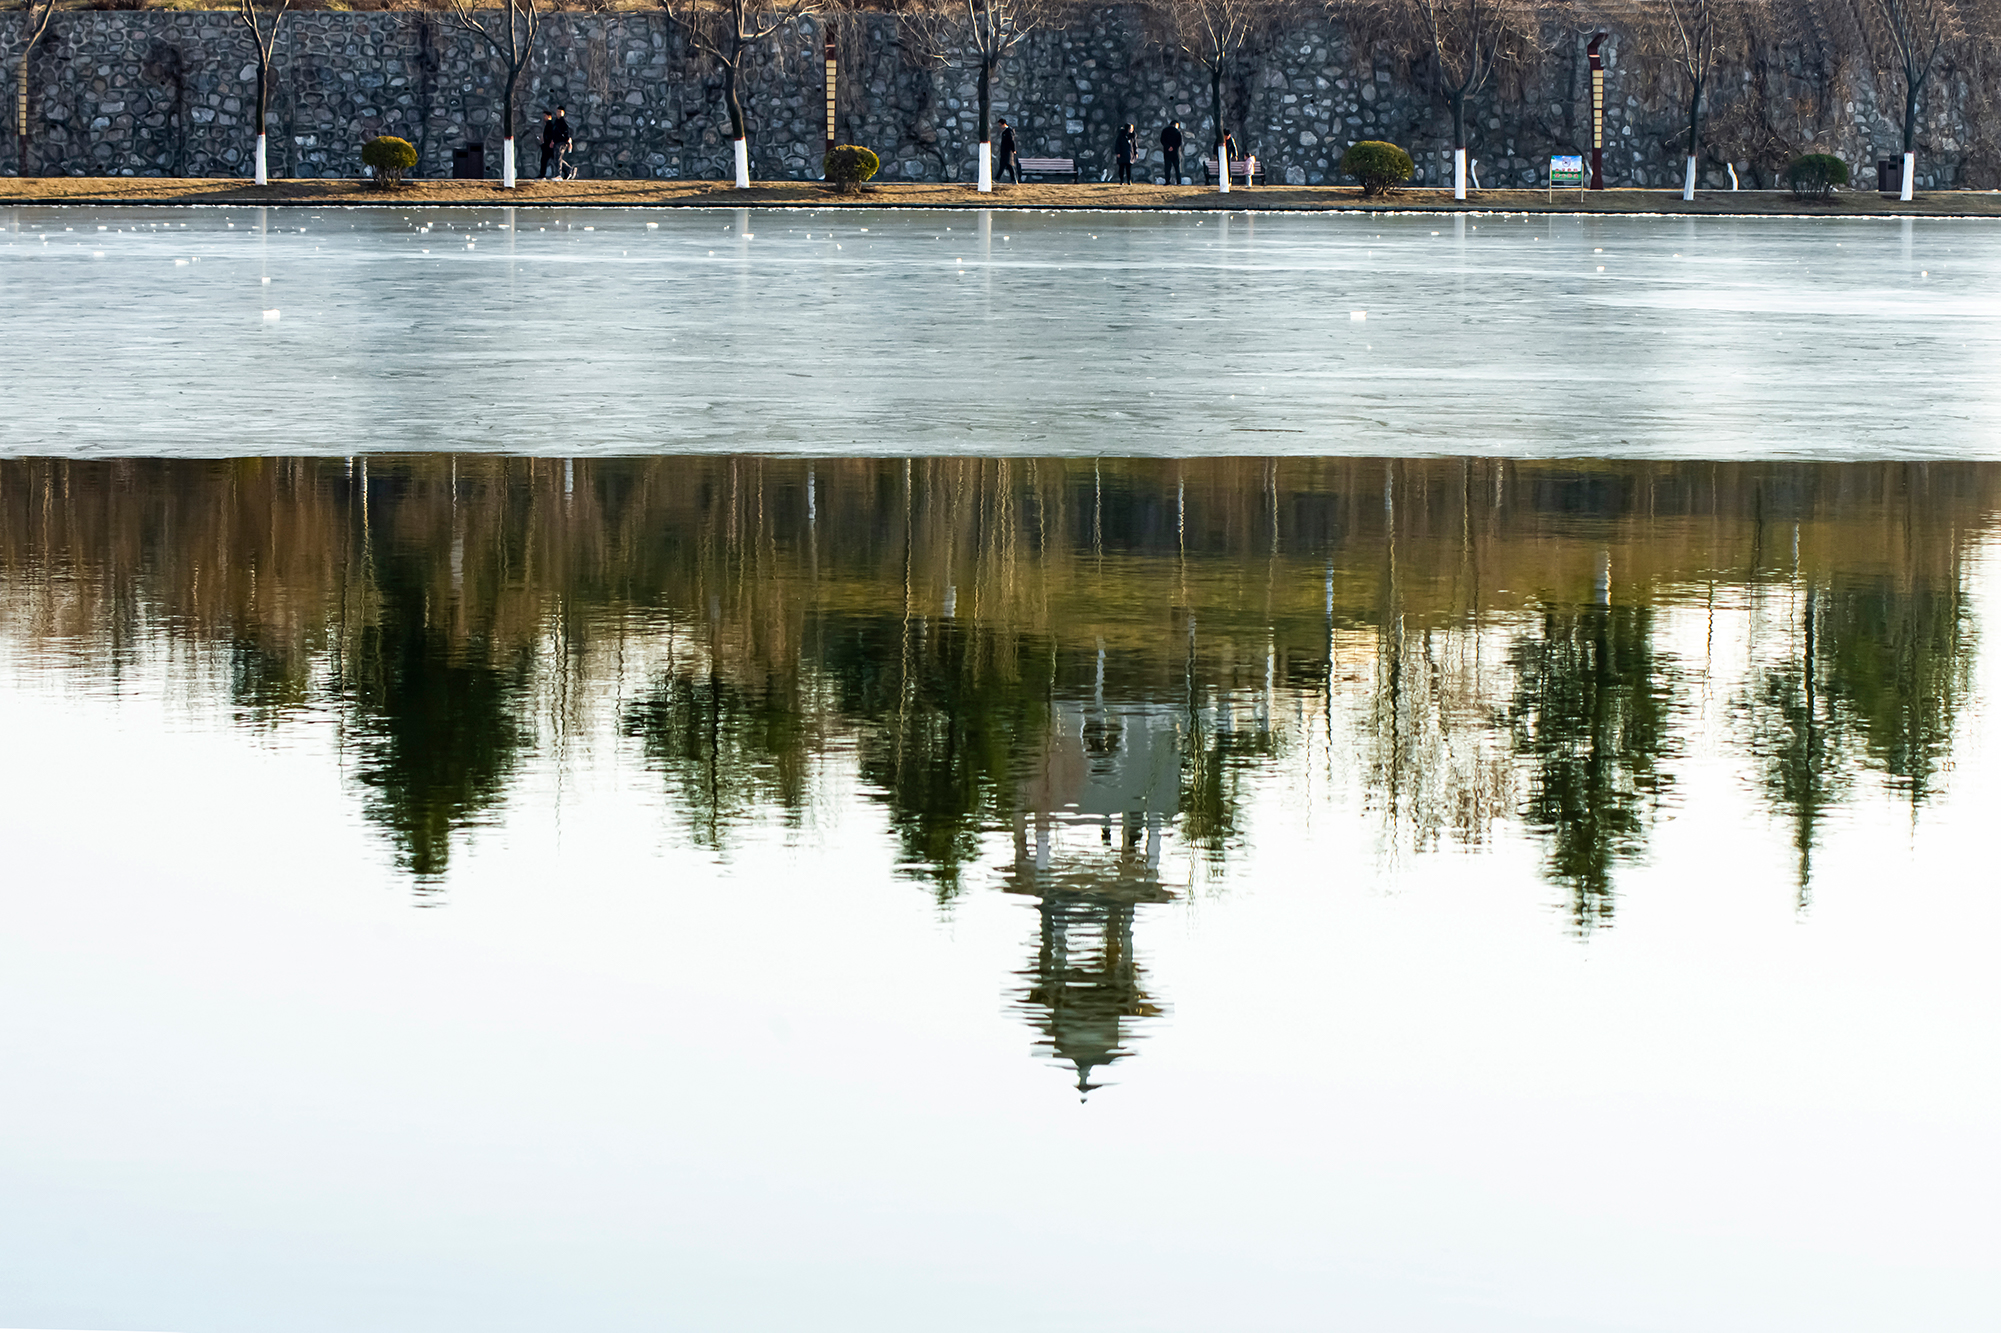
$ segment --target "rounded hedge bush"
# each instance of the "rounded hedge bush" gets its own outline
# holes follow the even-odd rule
[[[392,187],[399,183],[403,174],[416,166],[418,158],[415,148],[406,140],[391,136],[380,136],[369,141],[362,147],[362,163],[373,171],[375,184],[382,188]]]
[[[1351,145],[1341,159],[1340,170],[1361,182],[1364,197],[1383,194],[1409,180],[1415,172],[1414,162],[1406,151],[1394,144],[1380,141],[1361,141]]]
[[[872,150],[855,145],[837,145],[826,154],[823,162],[826,180],[838,186],[841,193],[857,193],[862,183],[874,177],[880,168],[879,158]]]
[[[1822,153],[1810,153],[1796,159],[1787,167],[1786,178],[1796,198],[1804,200],[1824,200],[1830,197],[1834,189],[1849,184],[1850,174],[1848,166],[1838,157]]]

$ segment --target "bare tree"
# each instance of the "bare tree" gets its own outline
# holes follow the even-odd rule
[[[1227,192],[1230,184],[1225,144],[1228,132],[1223,107],[1222,87],[1225,75],[1250,36],[1275,12],[1274,0],[1165,0],[1163,8],[1173,41],[1187,55],[1202,66],[1208,75],[1211,97],[1213,148],[1217,159],[1219,190]]]
[[[724,101],[730,121],[737,189],[750,188],[747,130],[740,94],[747,56],[781,30],[796,25],[825,8],[824,0],[780,0],[770,9],[758,9],[751,0],[659,0],[670,21],[681,28],[696,51],[713,62],[722,76]]]
[[[1467,107],[1503,65],[1523,59],[1536,47],[1540,17],[1536,0],[1385,0],[1393,30],[1400,30],[1430,72],[1435,89],[1452,110],[1455,199],[1467,198]]]
[[[237,0],[238,19],[250,33],[256,54],[255,157],[255,183],[261,186],[268,183],[266,125],[270,77],[275,41],[281,21],[291,0],[277,0],[276,5],[260,4],[258,0]]]
[[[46,34],[55,6],[55,0],[30,0],[24,9],[24,41],[20,58],[16,113],[18,168],[20,177],[27,177],[31,170],[29,128],[30,63],[35,48]]]
[[[976,164],[977,190],[989,193],[993,187],[991,136],[992,88],[995,76],[1007,59],[1032,32],[1056,25],[1063,0],[939,0],[934,4],[905,12],[902,17],[908,46],[914,53],[951,64],[970,65],[976,70],[978,146]]]
[[[1924,90],[1944,48],[1967,33],[1966,16],[1952,0],[1833,0],[1854,5],[1854,21],[1863,46],[1876,70],[1900,77],[1903,89],[1901,200],[1913,199],[1915,163],[1915,139]]]
[[[536,0],[502,0],[503,8],[492,19],[481,19],[473,8],[473,0],[450,0],[454,20],[459,27],[480,37],[505,70],[503,105],[503,141],[502,188],[516,188],[517,176],[515,145],[516,95],[518,80],[532,58],[542,19]]]
[[[1702,127],[1711,79],[1720,58],[1729,52],[1748,56],[1753,33],[1767,30],[1753,11],[1763,10],[1762,0],[1598,0],[1581,7],[1590,17],[1631,34],[1641,50],[1672,68],[1685,82],[1687,112],[1683,200],[1693,201],[1698,172]]]

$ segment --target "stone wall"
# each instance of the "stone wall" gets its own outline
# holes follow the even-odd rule
[[[36,173],[248,175],[256,72],[248,37],[231,12],[62,11],[33,59],[30,87]],[[440,13],[308,11],[285,17],[269,111],[273,176],[357,176],[360,143],[379,133],[400,134],[420,149],[419,176],[448,175],[454,145],[485,142],[490,174],[499,173],[500,70],[478,40]],[[718,80],[660,14],[551,15],[520,95],[525,172],[534,172],[532,140],[543,108],[565,102],[580,143],[576,158],[586,177],[727,177],[731,166]],[[1449,118],[1406,59],[1383,47],[1362,47],[1336,24],[1310,22],[1264,38],[1245,53],[1225,85],[1225,119],[1278,183],[1336,183],[1341,150],[1358,138],[1389,138],[1413,152],[1422,184],[1450,180]],[[1130,118],[1150,146],[1166,118],[1182,119],[1191,147],[1211,142],[1207,73],[1149,35],[1141,9],[1110,7],[1087,11],[1065,30],[1036,33],[1001,72],[994,109],[1016,123],[1025,155],[1077,156],[1090,180],[1109,175],[1114,127]],[[1897,86],[1780,51],[1717,76],[1703,184],[1727,187],[1724,162],[1734,163],[1746,185],[1772,183],[1774,167],[1808,144],[1844,157],[1873,185],[1874,161],[1898,151]],[[849,20],[841,35],[840,139],[876,148],[888,180],[968,179],[973,165],[975,86],[970,68],[921,58],[891,15]],[[1551,151],[1581,151],[1590,129],[1582,39],[1563,34],[1535,66],[1488,89],[1477,106],[1472,153],[1483,185],[1536,185]],[[764,178],[817,178],[822,136],[820,33],[810,26],[769,45],[746,81],[755,175]],[[1668,71],[1624,53],[1615,34],[1608,53],[1607,185],[1678,185],[1681,86]],[[2001,127],[1971,57],[1940,71],[1920,139],[1921,185],[2001,185]],[[22,33],[12,21],[0,41],[10,114]],[[20,169],[12,114],[0,134],[0,170]]]

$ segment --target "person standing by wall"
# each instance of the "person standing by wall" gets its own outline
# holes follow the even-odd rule
[[[1184,140],[1179,120],[1171,122],[1162,132],[1160,137],[1165,169],[1165,180],[1168,185],[1177,185],[1181,184],[1180,153]]]
[[[545,119],[541,137],[541,154],[538,178],[547,179],[556,153],[556,143],[554,127],[554,113],[545,112]]]
[[[1008,173],[1016,185],[1020,184],[1021,180],[1016,135],[1006,118],[1000,118],[998,122],[999,128],[999,165],[994,174],[997,181],[1001,173]]]
[[[1115,150],[1117,172],[1116,183],[1132,185],[1132,165],[1137,153],[1137,143],[1136,124],[1126,123],[1118,131]]]
[[[557,176],[561,179],[567,179],[574,174],[567,161],[567,155],[573,145],[573,136],[564,107],[558,106],[549,132],[556,151]]]

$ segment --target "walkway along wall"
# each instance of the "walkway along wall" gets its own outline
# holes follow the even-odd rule
[[[34,56],[29,88],[36,174],[249,175],[255,70],[249,43],[232,13],[63,10]],[[419,147],[419,176],[448,175],[454,145],[483,141],[497,169],[500,89],[494,60],[444,13],[311,11],[287,15],[279,40],[271,108],[271,174],[304,177],[360,175],[359,144],[376,134],[399,134]],[[586,177],[728,177],[730,147],[716,79],[661,14],[557,14],[548,18],[522,103],[523,168],[536,168],[532,142],[543,109],[565,102],[579,138],[576,159]],[[1340,26],[1321,21],[1267,35],[1247,51],[1225,87],[1226,120],[1277,183],[1339,184],[1338,157],[1352,140],[1382,137],[1405,145],[1419,163],[1419,183],[1450,183],[1449,118],[1403,57],[1383,47],[1361,50]],[[1114,128],[1129,118],[1150,146],[1166,118],[1181,118],[1194,146],[1211,142],[1206,74],[1149,36],[1140,9],[1089,9],[1066,30],[1036,33],[1003,70],[994,106],[1018,125],[1025,155],[1076,156],[1090,181],[1109,176]],[[1716,77],[1703,185],[1727,188],[1726,161],[1747,184],[1771,184],[1784,161],[1809,146],[1844,157],[1873,186],[1875,161],[1897,151],[1898,88],[1781,51]],[[919,59],[890,15],[850,20],[843,35],[840,138],[877,149],[888,180],[969,180],[975,139],[973,71]],[[1480,98],[1471,149],[1482,185],[1538,185],[1550,152],[1579,151],[1589,140],[1588,84],[1581,39],[1565,33],[1533,69],[1503,80]],[[769,45],[748,79],[754,174],[765,179],[818,178],[822,139],[820,32],[810,26]],[[1683,89],[1670,70],[1622,51],[1617,34],[1608,44],[1607,184],[1679,185]],[[1919,138],[1920,185],[2001,187],[2001,122],[1973,55],[1940,71]],[[10,109],[23,32],[12,20],[0,38]],[[0,170],[19,170],[12,115],[0,135]]]

